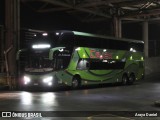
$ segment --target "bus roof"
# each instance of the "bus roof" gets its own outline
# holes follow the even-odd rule
[[[94,37],[108,39],[112,39],[116,40],[129,42],[140,43],[145,43],[143,41],[131,39],[121,38],[112,37],[110,36],[100,35],[89,33],[76,31],[72,31],[74,34],[75,35],[81,36]]]
[[[131,42],[136,43],[140,43],[144,44],[144,42],[140,40],[131,39],[123,38],[118,38],[110,36],[101,35],[84,32],[74,31],[67,30],[63,30],[49,31],[44,31],[38,30],[28,29],[29,31],[42,33],[47,32],[51,33],[49,32],[53,33],[51,32],[57,32],[55,33],[60,32],[64,33],[68,32],[73,33],[75,35],[80,36],[93,37],[106,39],[110,39],[122,41]]]

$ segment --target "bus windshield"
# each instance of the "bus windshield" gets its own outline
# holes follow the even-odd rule
[[[21,64],[25,65],[24,66],[24,70],[25,72],[34,73],[50,72],[52,71],[66,69],[68,67],[71,57],[72,50],[70,49],[65,48],[59,51],[60,50],[58,50],[52,54],[55,54],[53,55],[53,59],[49,59],[49,50],[35,50],[31,51],[23,52],[20,54]]]
[[[34,54],[34,53],[32,54],[27,56],[25,63],[25,71],[28,72],[48,72],[53,71],[53,61],[52,61],[47,58],[49,57],[39,53],[38,54]]]

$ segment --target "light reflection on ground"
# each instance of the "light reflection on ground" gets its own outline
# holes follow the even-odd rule
[[[31,105],[32,103],[33,98],[31,97],[33,97],[32,94],[33,93],[27,92],[22,92],[20,95],[20,99],[22,104],[27,105]]]

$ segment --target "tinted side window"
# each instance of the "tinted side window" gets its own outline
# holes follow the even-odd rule
[[[144,46],[143,43],[135,43],[127,41],[118,40],[112,39],[93,37],[81,36],[77,36],[76,34],[75,39],[75,46],[84,47],[102,48],[108,49],[121,50],[128,50],[129,52],[130,48],[133,48],[137,50],[138,51],[143,51]]]
[[[109,49],[123,50],[128,50],[128,42],[124,41],[114,40],[109,40]]]
[[[80,59],[78,63],[77,68],[79,70],[84,70],[88,69],[87,66],[88,60],[84,59]]]
[[[107,70],[112,69],[123,69],[125,65],[125,62],[113,60],[101,61],[103,60],[98,60],[94,61],[96,60],[91,60],[90,64],[90,68],[88,69],[93,70],[105,70],[109,69]]]
[[[81,36],[75,36],[75,42],[76,40],[75,45],[75,46],[86,47],[92,47],[97,48],[101,48],[101,42],[100,38],[91,37]]]
[[[73,47],[74,45],[74,37],[73,33],[69,32],[64,32],[66,33],[61,33],[59,40],[58,46],[59,45],[60,46],[64,46]]]
[[[144,50],[144,44],[142,43],[130,43],[129,47],[130,45],[130,48],[136,49],[134,50],[139,51],[143,52]]]
[[[75,36],[75,46],[86,47],[101,48],[111,49],[124,50],[128,50],[129,46],[128,42],[124,41],[116,40],[112,39],[108,39],[95,37],[93,37],[79,36]]]

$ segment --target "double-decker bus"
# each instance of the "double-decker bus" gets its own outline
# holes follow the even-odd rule
[[[53,87],[59,85],[63,85],[72,86],[73,88],[77,88],[83,85],[97,84],[112,83],[120,82],[125,85],[128,84],[133,84],[137,80],[142,78],[144,74],[144,60],[143,51],[144,43],[143,41],[128,39],[120,39],[112,37],[81,32],[73,31],[54,31],[56,32],[41,33],[35,34],[32,42],[24,49],[19,50],[17,53],[17,61],[18,59],[21,67],[22,65],[24,69],[23,76],[21,82],[23,86],[36,86]]]

